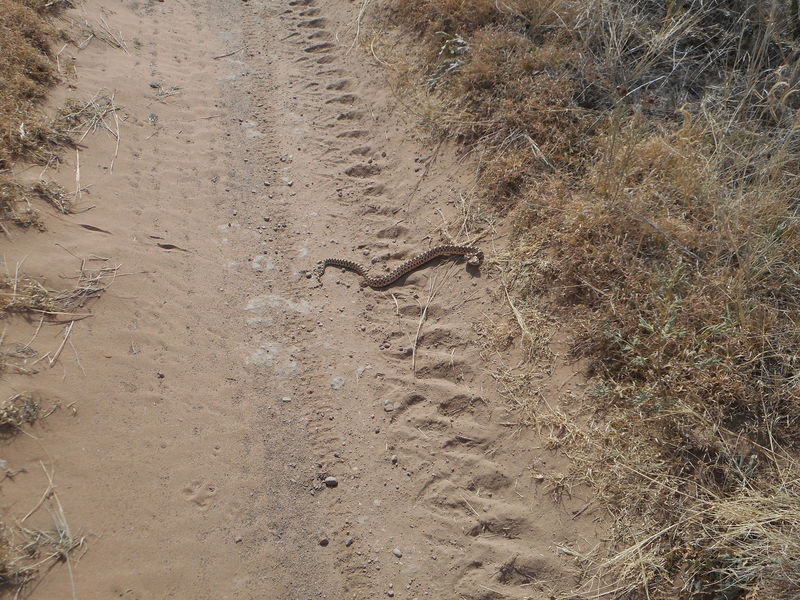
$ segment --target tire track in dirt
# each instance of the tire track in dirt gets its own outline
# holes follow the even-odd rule
[[[295,378],[293,393],[303,401],[290,403],[293,417],[305,421],[316,456],[312,490],[325,517],[324,537],[343,577],[344,597],[371,598],[391,592],[398,597],[457,598],[546,597],[547,581],[564,577],[565,562],[553,548],[562,539],[578,536],[587,526],[556,509],[534,475],[557,460],[507,424],[515,418],[494,390],[493,380],[481,371],[480,340],[468,324],[482,319],[491,302],[491,283],[445,263],[411,274],[389,291],[362,289],[352,274],[328,271],[320,289],[306,275],[323,256],[344,256],[371,260],[378,269],[389,260],[400,260],[437,242],[434,231],[443,218],[456,215],[451,189],[471,180],[472,175],[451,156],[439,156],[423,183],[418,182],[431,158],[397,109],[398,105],[375,67],[364,62],[358,48],[348,52],[357,7],[340,1],[273,0],[247,3],[243,21],[254,77],[249,92],[258,100],[255,120],[266,133],[258,157],[278,186],[267,205],[288,227],[274,233],[281,257],[279,276],[269,288],[285,301],[306,303],[309,312],[287,326],[292,333],[291,353],[302,366],[284,373]],[[440,285],[421,334],[415,360],[410,350],[431,285]],[[332,475],[339,485],[329,489],[321,482]],[[577,498],[567,502],[567,509],[584,501]]]

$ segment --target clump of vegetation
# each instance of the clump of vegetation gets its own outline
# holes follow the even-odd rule
[[[118,266],[102,268],[96,271],[80,270],[74,287],[59,291],[48,289],[41,281],[21,274],[18,266],[17,273],[12,277],[0,277],[0,319],[12,314],[19,314],[23,315],[38,314],[48,318],[62,318],[77,317],[76,311],[84,307],[89,301],[102,293],[114,280]]]
[[[31,185],[24,185],[5,179],[0,178],[0,222],[10,222],[22,227],[35,227],[42,230],[44,226],[38,212],[31,203],[32,198],[39,198],[50,204],[63,214],[69,214],[72,210],[72,203],[71,199],[63,188],[54,182],[37,182]]]
[[[63,136],[53,131],[48,119],[37,109],[48,89],[58,78],[51,56],[50,42],[58,33],[47,21],[45,16],[63,6],[63,2],[46,2],[39,0],[0,0],[0,59],[0,145],[0,172],[10,167],[17,158],[22,157],[45,163],[51,155],[48,149],[55,143],[63,142]]]
[[[592,140],[588,134],[594,127],[592,116],[576,102],[574,109],[564,109],[589,93],[572,67],[569,34],[554,27],[558,17],[550,8],[551,2],[529,0],[503,4],[484,1],[399,0],[393,3],[395,18],[414,27],[425,43],[421,61],[423,84],[443,109],[432,119],[443,133],[468,145],[480,155],[480,177],[485,188],[499,201],[521,192],[535,173],[555,169],[578,170]],[[533,27],[554,31],[553,35],[534,44],[530,38]]]
[[[5,222],[10,222],[22,227],[32,227],[42,228],[43,226],[38,213],[30,203],[30,196],[24,186],[6,179],[0,178],[0,223]]]
[[[43,184],[36,188],[22,186],[1,175],[9,172],[16,160],[23,159],[42,164],[55,159],[57,147],[72,144],[69,132],[59,124],[65,119],[61,113],[54,121],[45,116],[39,107],[49,89],[58,79],[51,49],[51,41],[61,34],[48,22],[47,17],[66,5],[65,1],[23,0],[0,0],[0,106],[0,223],[9,222],[23,227],[34,226],[41,229],[44,225],[30,202],[31,194],[42,196],[64,213],[67,207],[62,201],[64,196],[57,197],[49,194],[51,184]]]
[[[15,597],[20,597],[25,586],[36,578],[40,572],[46,572],[56,562],[66,563],[72,589],[72,596],[75,597],[72,553],[85,546],[85,537],[77,537],[72,533],[53,482],[53,474],[40,462],[48,481],[48,485],[37,504],[13,526],[3,525],[0,529],[0,591],[13,592]],[[51,527],[47,529],[29,526],[26,522],[43,508],[46,510],[52,522]]]
[[[18,429],[27,424],[32,423],[40,417],[41,413],[41,407],[34,397],[30,394],[16,394],[0,403],[0,428],[11,428]]]
[[[427,48],[419,80],[441,107],[438,129],[481,153],[480,173],[489,199],[514,212],[515,233],[510,252],[517,261],[516,293],[522,306],[548,300],[552,315],[567,317],[576,330],[573,354],[589,358],[596,385],[580,423],[552,414],[552,443],[576,458],[577,474],[592,482],[616,521],[607,556],[584,556],[588,577],[578,593],[591,597],[738,599],[796,598],[800,595],[799,396],[797,378],[800,366],[800,232],[798,228],[800,81],[800,17],[796,1],[589,0],[393,0],[394,20],[414,31]]]

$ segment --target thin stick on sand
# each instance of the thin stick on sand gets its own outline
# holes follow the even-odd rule
[[[63,340],[58,348],[52,358],[49,359],[49,366],[52,368],[57,361],[63,349],[66,344],[75,322],[73,319],[66,328]]]
[[[75,200],[76,205],[80,202],[81,198],[80,170],[80,164],[79,151],[76,147],[76,172],[75,179],[76,183]]]
[[[117,108],[114,104],[115,95],[116,91],[111,97],[111,112],[113,113],[115,124],[115,149],[113,157],[109,168],[109,172],[113,174],[114,165],[117,158],[119,149],[120,141],[120,132],[119,121],[117,113]]]
[[[366,10],[371,0],[362,0],[359,12],[356,18],[356,32],[352,43],[346,54],[349,54],[355,46],[358,41],[360,35],[361,25],[362,20],[366,12]]]

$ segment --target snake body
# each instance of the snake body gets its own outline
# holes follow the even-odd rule
[[[483,260],[483,252],[479,247],[450,245],[443,245],[434,247],[407,260],[387,274],[379,276],[371,276],[364,266],[352,260],[336,258],[327,258],[321,261],[316,270],[317,279],[319,280],[328,266],[335,266],[355,272],[363,278],[363,285],[376,289],[387,287],[402,277],[434,259],[445,256],[467,256],[469,264],[478,266]]]

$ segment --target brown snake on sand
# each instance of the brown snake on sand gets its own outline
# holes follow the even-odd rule
[[[360,275],[363,279],[362,285],[377,289],[387,287],[405,275],[436,258],[444,256],[467,256],[469,265],[479,265],[483,260],[483,252],[479,247],[448,245],[440,245],[432,248],[402,263],[389,273],[379,276],[371,276],[365,267],[358,263],[347,259],[328,258],[321,260],[314,272],[319,282],[327,266],[335,266],[352,271]]]

